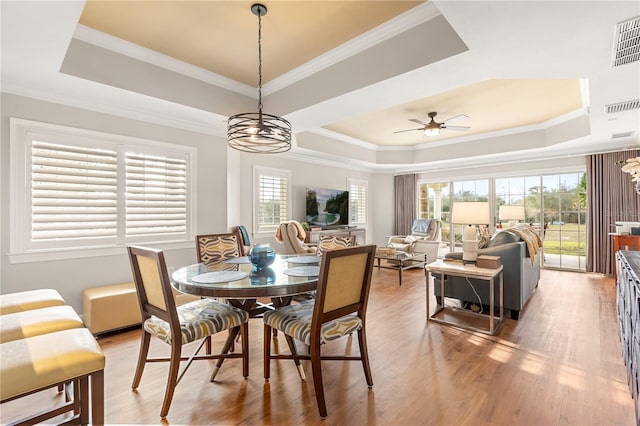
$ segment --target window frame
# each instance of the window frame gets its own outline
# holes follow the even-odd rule
[[[260,200],[261,196],[260,187],[260,178],[264,176],[277,177],[286,180],[286,189],[285,214],[281,221],[290,220],[291,215],[292,197],[292,187],[291,171],[283,169],[259,166],[253,166],[253,230],[254,234],[260,236],[274,235],[279,224],[273,224],[269,225],[260,223]]]
[[[188,146],[61,125],[10,117],[10,217],[9,260],[10,264],[53,260],[74,259],[119,254],[123,254],[127,244],[150,243],[161,249],[175,249],[192,247],[197,227],[197,205],[196,168],[197,148]],[[104,242],[94,240],[84,245],[69,242],[53,243],[38,246],[31,239],[32,223],[31,219],[32,191],[31,171],[32,167],[31,142],[35,139],[75,147],[99,148],[117,151],[117,211],[116,216],[117,226],[116,237]],[[183,235],[165,238],[161,235],[149,236],[125,236],[126,225],[125,154],[131,151],[140,154],[184,158],[187,166],[186,177],[186,229]]]

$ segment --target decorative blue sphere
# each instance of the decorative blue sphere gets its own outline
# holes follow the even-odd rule
[[[268,244],[257,244],[251,248],[249,255],[249,259],[253,265],[259,268],[263,268],[267,267],[273,263],[275,259],[276,254],[273,248]]]

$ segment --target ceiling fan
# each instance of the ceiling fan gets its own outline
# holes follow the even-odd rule
[[[469,117],[463,114],[450,118],[439,123],[434,120],[434,118],[437,114],[437,112],[432,112],[428,113],[430,120],[428,124],[418,119],[409,119],[409,121],[422,125],[424,127],[413,129],[409,129],[393,132],[398,133],[410,131],[423,131],[426,136],[435,136],[439,135],[441,130],[465,131],[471,128],[468,126],[449,126],[449,123],[455,121],[462,119],[468,119]]]

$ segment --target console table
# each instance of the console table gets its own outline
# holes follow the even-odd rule
[[[432,315],[429,314],[430,310],[429,306],[430,296],[427,284],[426,298],[427,320],[492,335],[496,333],[504,318],[503,309],[503,266],[494,269],[486,268],[479,268],[474,264],[465,264],[461,261],[444,261],[440,259],[427,265],[426,268],[432,275],[436,274],[440,274],[440,278],[442,299],[442,304],[438,306]],[[489,286],[489,301],[490,303],[488,315],[477,313],[452,307],[445,306],[445,277],[446,275],[477,279],[486,281]],[[441,313],[445,313],[451,311],[472,317],[481,318],[488,318],[489,322],[488,329],[476,327],[466,323],[450,321],[444,318],[437,318],[436,316]],[[499,293],[498,297],[499,309],[499,316],[496,320],[494,311],[495,305],[495,298],[493,281],[497,275],[499,278]]]
[[[308,240],[307,242],[313,245],[318,243],[320,236],[327,235],[338,237],[348,237],[355,236],[355,243],[358,245],[362,245],[366,244],[366,232],[365,228],[348,228],[343,228],[330,229],[318,230],[312,230],[307,231]]]

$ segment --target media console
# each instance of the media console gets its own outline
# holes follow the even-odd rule
[[[346,237],[355,236],[355,240],[357,245],[362,245],[366,244],[366,232],[365,228],[342,227],[344,228],[324,229],[319,230],[313,229],[307,231],[308,240],[307,242],[311,244],[317,244],[319,240],[321,235],[328,235],[342,237]]]

